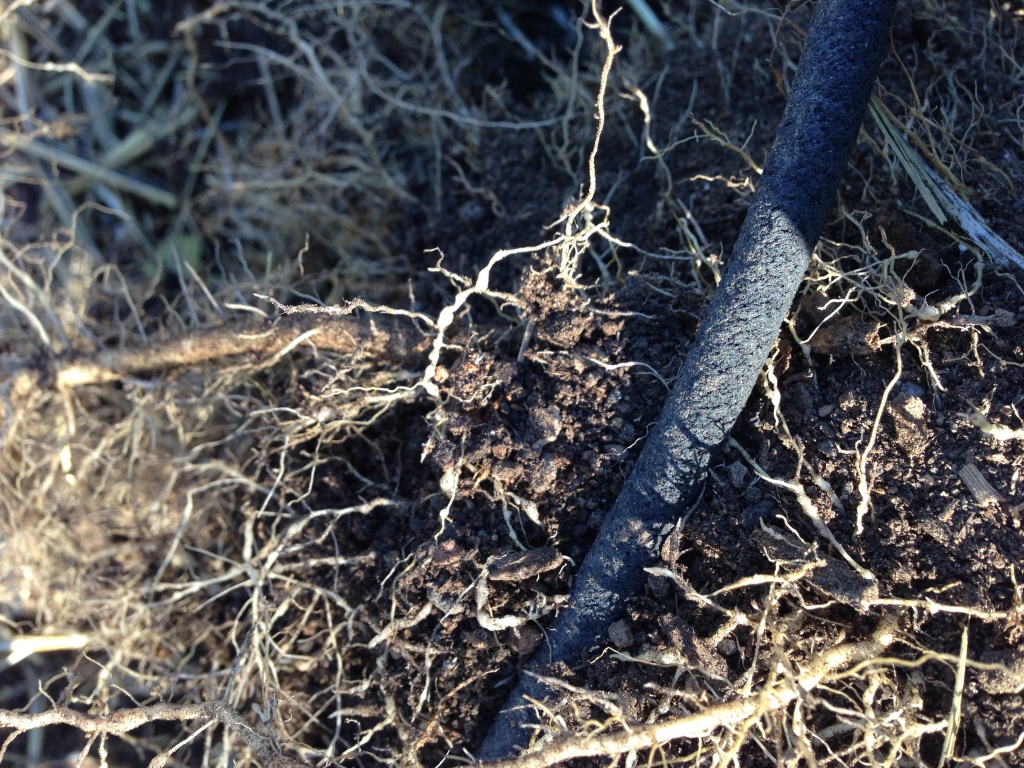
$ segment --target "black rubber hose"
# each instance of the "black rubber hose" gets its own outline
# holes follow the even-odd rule
[[[730,431],[748,398],[794,298],[828,214],[834,207],[837,186],[855,143],[880,64],[888,46],[888,32],[897,0],[822,0],[815,9],[788,104],[722,282],[703,317],[697,337],[655,428],[576,577],[569,603],[554,622],[545,645],[536,653],[478,751],[479,760],[495,760],[515,756],[529,740],[534,711],[523,698],[544,699],[551,691],[528,673],[554,661],[578,666],[589,649],[604,642],[609,624],[621,616],[627,598],[637,593],[647,578],[643,569],[657,563],[660,531],[695,500],[713,452]]]

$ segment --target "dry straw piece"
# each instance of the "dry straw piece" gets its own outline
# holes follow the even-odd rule
[[[980,505],[987,506],[1003,502],[1004,498],[996,491],[982,474],[975,464],[967,463],[960,470],[958,474],[971,494]]]
[[[976,209],[955,192],[909,143],[892,113],[877,95],[872,98],[870,112],[876,124],[885,136],[897,159],[910,177],[938,224],[945,224],[948,219],[952,219],[976,245],[1002,266],[1014,266],[1024,271],[1024,256],[1015,249],[993,230]]]

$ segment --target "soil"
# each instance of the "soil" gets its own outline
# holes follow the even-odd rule
[[[257,371],[214,405],[202,455],[234,464],[281,500],[278,517],[238,491],[236,519],[204,530],[204,550],[238,559],[242,519],[251,519],[257,553],[309,510],[357,510],[309,519],[300,554],[281,555],[317,594],[287,581],[267,581],[262,632],[290,638],[262,652],[279,664],[272,680],[291,753],[349,764],[455,765],[473,753],[529,657],[545,651],[545,628],[572,588],[573,576],[629,472],[692,340],[748,205],[763,160],[781,115],[807,7],[729,15],[710,4],[692,3],[685,36],[667,53],[625,12],[613,29],[626,45],[612,73],[608,125],[597,156],[597,220],[606,220],[614,241],[593,237],[569,285],[558,248],[530,249],[501,261],[490,278],[494,294],[470,298],[439,358],[437,401],[421,393],[383,407],[346,406],[361,414],[329,436],[318,409],[337,407],[324,383],[333,375],[365,387],[379,369],[306,355],[300,364]],[[921,666],[892,665],[890,678],[875,680],[877,714],[901,712],[905,722],[944,722],[960,700],[956,756],[980,756],[1015,743],[1024,731],[1023,432],[1003,441],[981,430],[975,412],[1010,429],[1024,428],[1024,274],[997,264],[954,225],[937,226],[907,176],[890,170],[869,117],[842,183],[836,211],[762,381],[713,464],[700,500],[666,539],[662,567],[609,630],[609,642],[573,667],[549,670],[574,690],[548,703],[555,729],[578,732],[588,721],[638,723],[684,713],[768,678],[780,655],[796,668],[821,647],[868,635],[883,612],[899,611],[902,631],[892,655]],[[370,276],[340,293],[436,316],[463,286],[434,270],[441,249],[445,271],[474,277],[496,250],[551,240],[549,225],[581,198],[589,146],[559,147],[557,128],[530,130],[480,129],[475,143],[445,138],[448,163],[438,175],[410,154],[406,199],[395,203],[380,241],[393,259],[385,282]],[[959,154],[936,137],[963,193],[1011,247],[1024,252],[1024,157],[1020,144],[1021,66],[971,66],[983,32],[1002,42],[1008,61],[1024,62],[1020,9],[977,2],[904,8],[880,79],[889,108],[915,105],[935,123],[904,117],[921,137],[937,124],[956,138],[984,119]],[[500,55],[465,79],[465,100],[477,104],[501,88],[489,120],[550,118],[554,78],[500,33],[492,9],[455,3],[445,33],[463,41],[481,33]],[[210,586],[191,608],[192,658],[177,658],[170,642],[152,690],[169,699],[179,694],[184,676],[228,669],[243,643],[249,588],[227,598]],[[836,679],[806,701],[804,728],[824,736],[812,748],[822,763],[858,740],[842,736],[848,683]],[[756,766],[798,760],[789,725],[767,717],[760,733],[739,745],[738,764]],[[876,578],[870,590],[802,512],[795,494],[763,477],[799,484],[840,545]],[[936,729],[887,743],[895,754],[937,765],[945,733]],[[537,31],[536,10],[518,10],[521,25],[567,69],[575,41]],[[577,63],[590,89],[605,53],[588,30]],[[656,159],[644,147],[644,122],[632,87],[649,98]],[[283,442],[278,431],[289,408],[314,425]],[[162,577],[165,582],[209,566],[196,550]],[[965,631],[967,657],[1003,668],[969,666],[961,694],[955,680]],[[209,377],[170,382],[180,393],[209,396]],[[79,406],[117,410],[120,396],[91,393]],[[961,87],[970,90],[982,116],[954,111]],[[736,613],[764,618],[772,641],[756,625],[725,626]],[[310,266],[328,271],[328,250],[314,241]],[[964,478],[973,466],[991,488],[973,492]],[[177,755],[191,765],[205,748],[200,738]],[[692,742],[665,746],[666,757],[680,758],[695,750]],[[51,752],[77,744],[75,735],[62,731]],[[1005,765],[1024,765],[1023,750],[1000,755]],[[483,43],[465,53],[470,66],[485,57]],[[6,670],[0,688],[15,691],[14,670]],[[153,756],[143,745],[122,764]],[[247,111],[232,101],[232,119],[246,120]],[[870,502],[861,518],[862,479]],[[12,693],[0,706],[23,706]]]

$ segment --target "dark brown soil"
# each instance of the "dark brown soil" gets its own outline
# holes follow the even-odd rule
[[[431,655],[430,694],[435,719],[420,736],[419,761],[436,765],[455,746],[473,750],[529,653],[544,651],[543,618],[570,589],[573,565],[583,557],[661,406],[666,388],[692,339],[704,300],[699,268],[645,259],[629,248],[615,253],[620,284],[587,293],[566,289],[550,252],[522,258],[514,296],[519,323],[483,331],[445,359],[441,431],[429,439],[428,464],[439,473],[461,467],[464,484],[440,534],[437,515],[449,501],[441,494],[403,509],[400,520],[387,521],[395,540],[378,525],[371,545],[379,557],[376,581],[393,569],[397,557],[379,556],[425,536],[379,603],[381,613],[412,617],[431,604],[432,613],[404,636],[380,680],[413,720]],[[883,325],[875,345],[842,343],[834,330],[855,325],[875,333],[883,308],[869,297],[831,317],[806,359],[783,332],[777,365],[782,413],[816,471],[830,482],[845,509],[837,510],[813,485],[807,488],[835,536],[877,578],[881,599],[928,599],[985,613],[1020,608],[1011,568],[1024,562],[1019,504],[980,505],[957,474],[972,461],[1005,498],[1014,498],[1022,465],[1019,440],[1001,444],[983,436],[960,415],[973,404],[988,403],[1001,424],[1019,423],[1011,408],[1020,404],[1022,352],[1013,335],[1024,318],[1019,287],[988,267],[980,292],[956,312],[1001,319],[998,328],[967,330],[909,322],[938,377],[930,381],[917,348],[903,348],[903,373],[890,395],[869,460],[873,508],[860,535],[855,534],[858,493],[854,468],[894,369],[893,329]],[[738,452],[727,448],[712,469],[702,501],[689,513],[671,566],[703,595],[772,568],[758,526],[786,515],[793,534],[814,542],[814,528],[801,518],[792,498],[757,479]],[[696,81],[692,112],[732,136],[749,137],[748,152],[762,159],[784,102],[777,92],[765,93],[755,68],[737,66],[725,83],[694,49],[683,46],[661,61],[669,75],[652,106],[656,115],[684,115]],[[678,647],[698,656],[693,665],[734,682],[746,668],[753,635],[740,631],[714,649],[705,642],[723,622],[720,615],[684,599],[664,580],[653,576],[644,594],[635,597],[628,620],[631,639],[618,650],[639,652]],[[656,196],[665,178],[652,161],[636,165],[624,136],[613,133],[599,154],[600,189],[619,182],[612,200],[613,232],[647,251],[687,248]],[[754,177],[735,153],[703,143],[696,152],[680,147],[664,158],[676,197],[689,201],[693,217],[728,250],[748,199],[724,181]],[[956,279],[974,259],[882,201],[865,223],[868,243],[881,250],[886,237],[898,253],[921,251],[917,261],[906,260],[907,283],[934,303],[963,289]],[[548,166],[537,141],[497,135],[488,142],[477,185],[493,192],[503,210],[521,212],[515,231],[522,239],[541,199],[558,200],[557,179],[516,170]],[[508,526],[525,548],[553,545],[567,559],[563,568],[515,583],[492,584],[488,609],[494,615],[540,616],[538,622],[495,633],[479,628],[471,588],[487,560],[516,548]],[[576,684],[608,693],[629,720],[644,721],[660,702],[643,691],[676,685],[676,670],[636,666],[601,654],[599,661],[559,672]],[[1010,742],[1024,726],[1021,692],[974,674],[964,704],[965,750]],[[772,405],[757,391],[733,434],[771,477],[790,480],[797,470],[796,455],[781,439]],[[804,596],[815,633],[829,626],[863,632],[856,594],[812,587]],[[462,268],[464,254],[487,253],[508,243],[498,223],[473,230],[454,217],[430,234]],[[969,656],[1018,660],[1021,627],[969,624]],[[914,630],[937,653],[959,655],[963,616],[914,611]],[[924,668],[924,716],[941,717],[950,707],[951,670],[934,663]],[[744,61],[766,62],[772,50],[740,23],[725,25],[725,48]],[[990,205],[989,221],[1015,245],[1022,243],[1013,197]],[[859,211],[866,187],[851,169],[842,192],[843,204]],[[821,319],[810,288],[796,330],[807,337]],[[840,244],[857,236],[847,221],[836,218],[825,237]],[[655,129],[654,142],[663,147],[672,140],[664,121]],[[877,162],[863,146],[854,158],[855,169]],[[579,720],[609,715],[579,702]],[[840,264],[858,269],[854,254],[839,247]],[[753,589],[735,598],[735,603],[763,599]],[[934,758],[940,737],[921,752]],[[519,507],[536,504],[537,521]],[[690,180],[697,173],[718,181]]]

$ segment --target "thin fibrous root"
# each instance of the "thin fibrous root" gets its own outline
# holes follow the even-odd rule
[[[59,357],[50,362],[48,370],[24,368],[13,371],[10,394],[20,397],[40,388],[68,390],[81,386],[115,381],[147,371],[158,371],[197,365],[219,358],[243,355],[266,357],[284,354],[305,342],[318,349],[348,354],[361,353],[378,357],[383,361],[399,362],[416,353],[419,340],[410,331],[381,323],[373,324],[361,318],[328,314],[297,314],[258,323],[229,323],[212,328],[195,331],[173,339],[117,349],[104,349],[94,353]]]
[[[90,714],[59,705],[45,712],[24,714],[0,709],[0,728],[14,729],[15,733],[7,738],[4,747],[18,734],[43,727],[60,724],[70,726],[90,735],[124,735],[145,725],[159,721],[182,721],[200,719],[214,719],[235,733],[255,752],[268,768],[308,768],[308,764],[281,754],[272,737],[261,735],[227,702],[215,700],[199,703],[168,704],[164,703],[119,710],[106,715]],[[158,765],[166,762],[170,755],[163,753],[153,761]],[[4,750],[0,749],[0,759]]]
[[[619,755],[635,750],[652,749],[677,739],[704,738],[719,728],[739,725],[750,718],[767,712],[780,710],[794,700],[815,688],[832,674],[852,665],[871,661],[896,640],[898,625],[896,618],[891,615],[882,618],[870,638],[859,642],[843,643],[832,647],[812,658],[793,680],[781,680],[776,684],[763,689],[753,696],[738,698],[708,707],[702,711],[682,717],[651,724],[633,724],[626,730],[587,736],[566,735],[555,739],[537,751],[521,755],[511,760],[478,764],[490,768],[542,768],[574,758]]]

